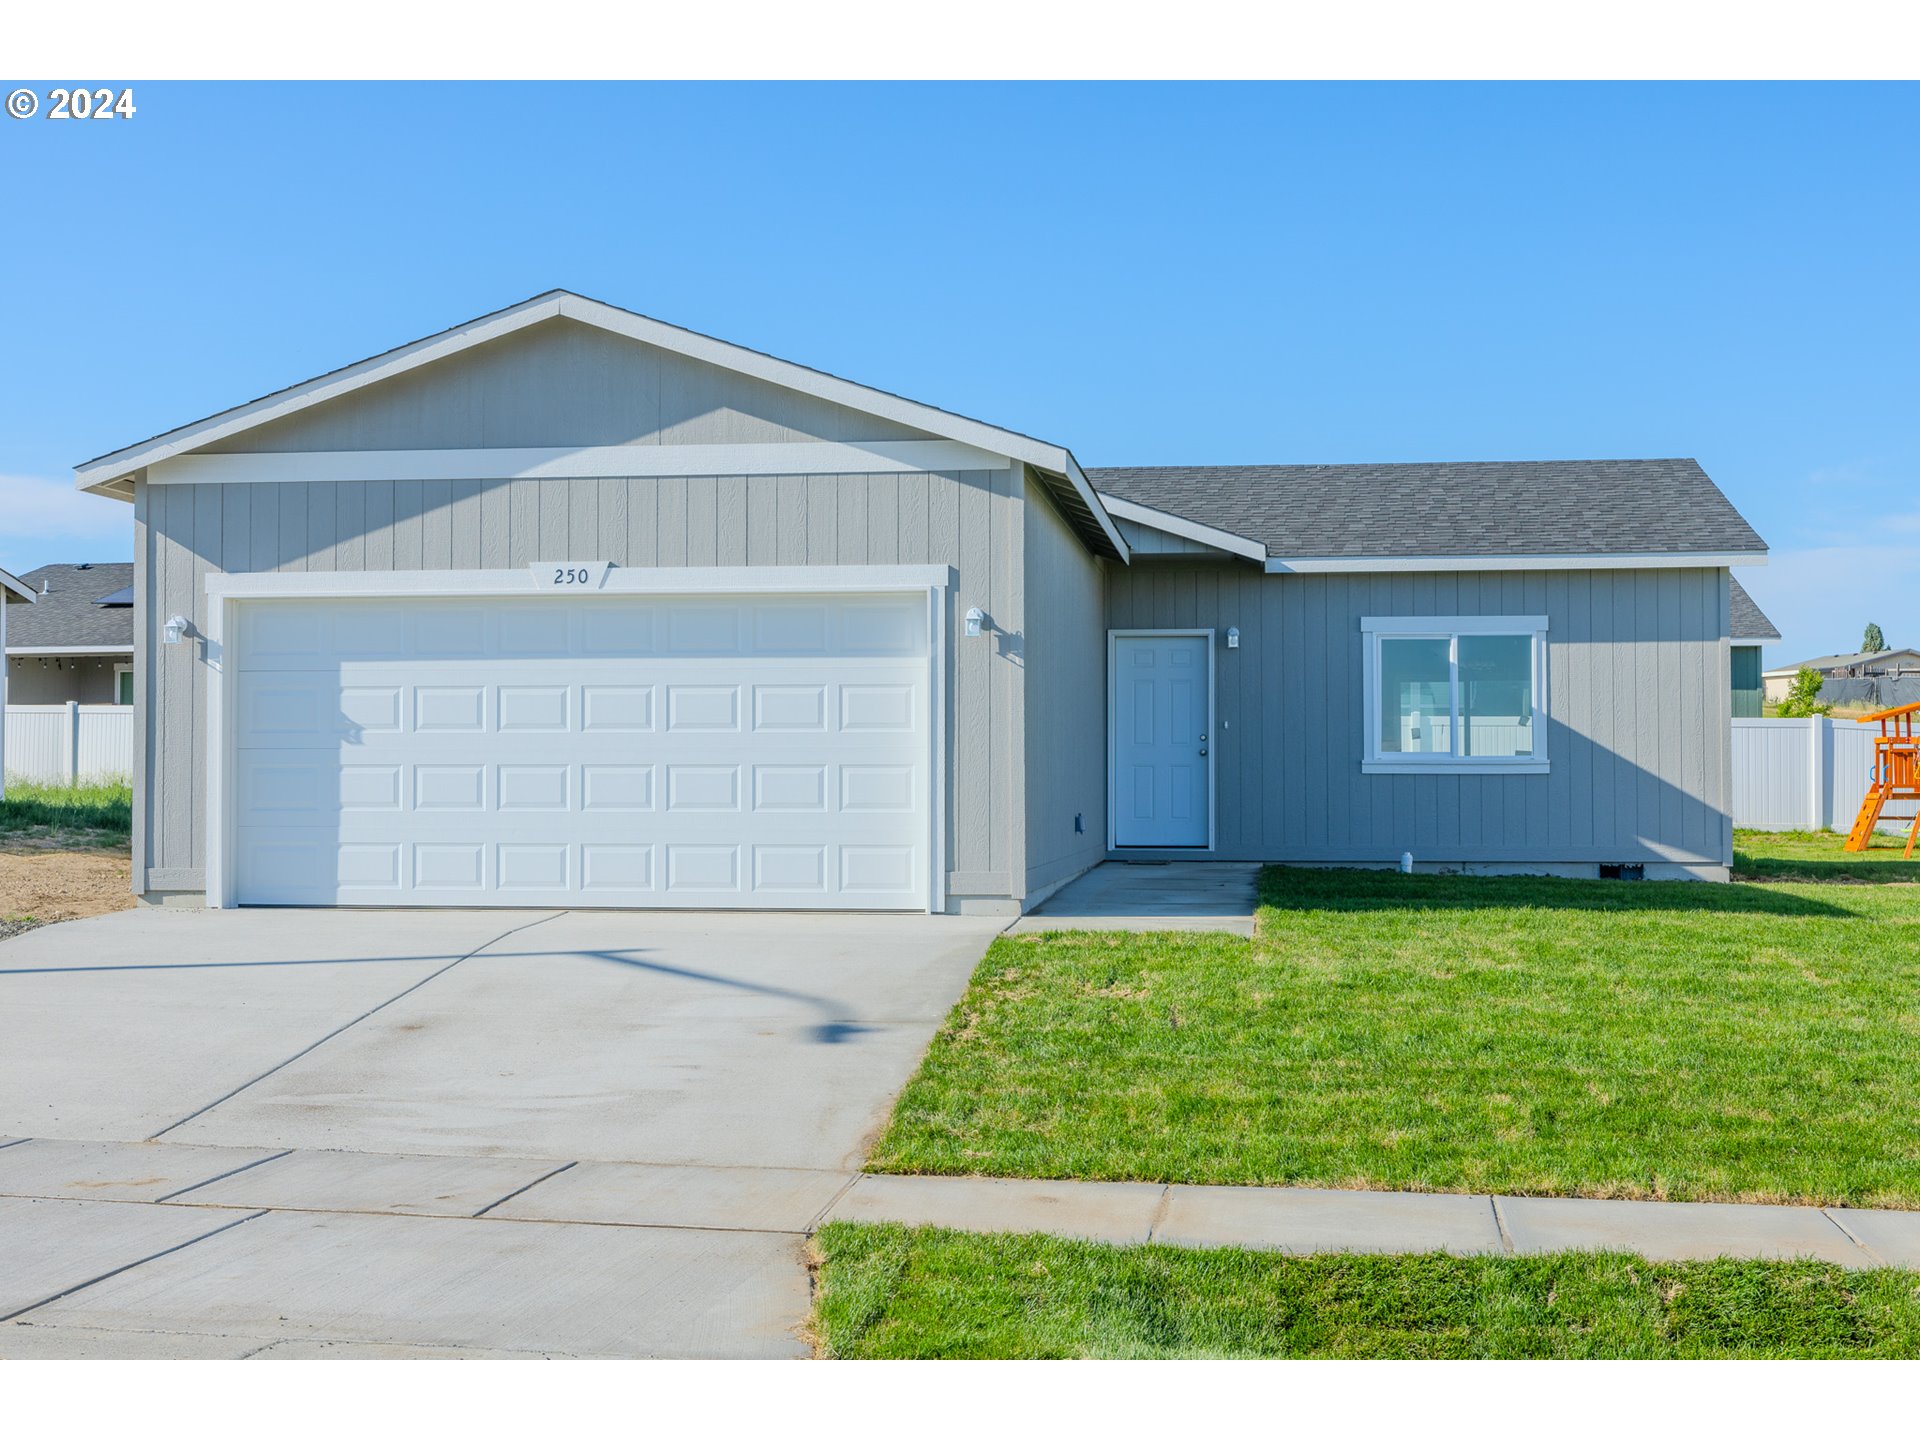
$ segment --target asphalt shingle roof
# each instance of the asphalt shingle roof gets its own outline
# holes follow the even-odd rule
[[[1764,542],[1693,459],[1095,468],[1085,471],[1096,490],[1263,543],[1273,558],[1358,558],[1765,552]]]
[[[1754,601],[1738,580],[1730,578],[1730,635],[1737,640],[1779,640],[1781,636],[1777,629]]]
[[[104,607],[94,602],[131,586],[134,566],[130,563],[101,563],[88,565],[58,564],[44,566],[19,577],[38,594],[43,581],[48,585],[48,594],[40,595],[32,605],[14,606],[8,613],[6,639],[9,650],[16,647],[133,645],[134,612],[130,605]]]

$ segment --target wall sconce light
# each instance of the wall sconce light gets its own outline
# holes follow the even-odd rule
[[[174,614],[163,624],[163,642],[168,645],[180,644],[189,627],[189,622],[183,615]]]
[[[964,616],[965,634],[969,638],[981,636],[986,623],[986,616],[978,606],[969,609]]]
[[[1240,643],[1240,633],[1237,627],[1229,627],[1226,633],[1226,644],[1229,649],[1238,648]]]

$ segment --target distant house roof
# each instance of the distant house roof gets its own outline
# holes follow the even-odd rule
[[[9,603],[30,603],[33,598],[33,592],[23,581],[4,570],[0,570],[0,604]]]
[[[1270,569],[1286,559],[1629,556],[1765,557],[1765,543],[1693,459],[1091,468],[1086,473],[1099,492],[1264,544]]]
[[[1767,675],[1794,675],[1802,668],[1824,673],[1847,671],[1857,667],[1865,671],[1892,669],[1909,670],[1920,668],[1920,651],[1912,648],[1900,648],[1874,652],[1858,652],[1817,657],[1767,671]]]
[[[1754,601],[1738,580],[1731,579],[1730,603],[1730,637],[1736,642],[1778,641],[1781,637],[1777,629]]]
[[[50,654],[66,649],[133,648],[134,628],[131,587],[133,574],[132,563],[49,564],[20,577],[36,597],[37,602],[10,615],[6,637],[8,653],[35,650]],[[38,594],[45,583],[46,594]]]

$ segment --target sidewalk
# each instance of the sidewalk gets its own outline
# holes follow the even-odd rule
[[[1920,1269],[1920,1212],[1781,1206],[1302,1189],[986,1179],[970,1177],[863,1175],[828,1208],[822,1219],[938,1226],[971,1231],[1041,1232],[1108,1242],[1271,1249],[1300,1254],[1332,1251],[1370,1253],[1538,1254],[1571,1249],[1628,1251],[1656,1260],[1813,1258],[1853,1268],[1891,1267]]]
[[[831,1220],[895,1222],[982,1232],[1041,1232],[1115,1243],[1263,1249],[1284,1252],[1535,1254],[1573,1249],[1625,1250],[1659,1260],[1807,1257],[1848,1267],[1920,1268],[1920,1211],[886,1175],[828,1169],[679,1165],[503,1155],[419,1154],[0,1137],[0,1358],[67,1355],[280,1357],[304,1354],[804,1355],[796,1329],[808,1307],[804,1237]]]

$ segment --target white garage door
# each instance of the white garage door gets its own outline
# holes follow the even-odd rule
[[[234,678],[233,865],[241,904],[516,905],[926,909],[930,898],[930,720],[925,597],[888,595],[836,597],[250,600],[240,604]]]

